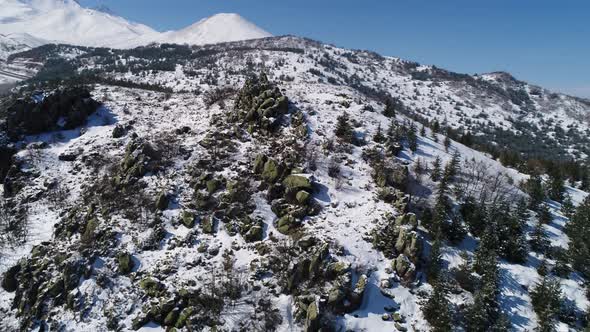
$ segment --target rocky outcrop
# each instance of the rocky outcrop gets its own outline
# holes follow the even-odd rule
[[[279,89],[269,82],[265,73],[258,76],[252,77],[245,82],[236,99],[234,110],[228,120],[244,124],[250,133],[257,131],[265,135],[273,134],[279,126],[281,116],[287,113],[289,109],[289,102],[287,97],[283,95]]]

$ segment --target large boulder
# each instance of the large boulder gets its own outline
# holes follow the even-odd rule
[[[303,190],[310,192],[313,190],[312,182],[308,176],[302,175],[289,175],[283,180],[283,184],[288,190],[299,191]]]
[[[128,253],[122,252],[117,256],[118,270],[119,273],[125,275],[125,274],[129,274],[132,270],[134,266],[134,261],[133,263],[132,256]]]
[[[271,184],[276,182],[280,177],[283,171],[283,166],[279,163],[273,159],[269,159],[264,165],[262,173],[262,177],[264,181]]]

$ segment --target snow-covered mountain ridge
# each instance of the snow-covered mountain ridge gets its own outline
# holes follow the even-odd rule
[[[168,42],[184,44],[206,44],[267,37],[271,35],[236,14],[219,14],[202,20],[181,30],[161,33],[145,25],[131,22],[115,14],[107,8],[101,7],[93,9],[81,7],[77,1],[47,0],[0,0],[0,7],[0,33],[7,34],[19,34],[26,33],[46,43],[63,43],[76,45],[124,48],[134,47],[155,42]]]
[[[154,45],[127,50],[48,45],[12,56],[9,60],[43,64],[35,79],[25,82],[0,104],[3,152],[15,157],[0,161],[0,175],[4,176],[2,205],[15,225],[27,224],[25,235],[12,230],[1,253],[0,327],[6,330],[90,330],[317,331],[321,328],[350,331],[429,331],[438,323],[446,330],[499,330],[530,331],[549,321],[559,332],[584,329],[589,303],[582,246],[569,225],[577,219],[565,199],[551,200],[558,186],[580,207],[586,196],[587,181],[567,172],[561,186],[542,164],[520,165],[519,169],[539,169],[542,175],[533,177],[477,149],[485,144],[521,151],[528,161],[542,151],[545,157],[570,156],[585,161],[584,133],[588,130],[586,101],[550,92],[498,73],[475,76],[463,75],[369,52],[348,50],[296,37],[275,37],[205,46]],[[557,282],[563,301],[541,313],[536,294],[544,275]],[[432,298],[438,306],[438,322],[426,311]],[[509,135],[520,136],[522,141],[500,141]],[[524,197],[531,205],[516,204]]]

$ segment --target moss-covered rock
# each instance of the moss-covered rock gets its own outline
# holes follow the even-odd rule
[[[118,271],[119,273],[124,275],[130,273],[134,267],[134,263],[132,257],[129,253],[123,252],[118,254],[117,259],[118,267]]]
[[[169,204],[169,197],[167,193],[163,192],[157,196],[155,205],[156,209],[162,211],[167,209]]]
[[[215,179],[211,179],[206,182],[207,193],[211,194],[215,193],[220,187],[221,186],[221,182],[219,180]]]
[[[254,161],[253,167],[253,171],[255,174],[259,174],[262,173],[265,164],[268,160],[267,156],[263,154],[258,154],[260,155],[257,155]]]
[[[298,192],[297,191],[296,198],[297,202],[302,205],[304,205],[308,203],[312,195],[307,192],[302,190]]]
[[[261,226],[255,225],[257,226],[252,226],[244,236],[244,238],[247,242],[251,242],[260,241],[263,239],[263,227]]]
[[[182,310],[178,316],[177,321],[176,319],[175,327],[180,329],[184,327],[189,319],[193,315],[195,311],[194,307],[187,307]]]
[[[310,192],[313,190],[312,184],[311,180],[307,177],[302,175],[289,175],[283,180],[283,184],[287,189],[292,190],[296,190],[300,191],[302,190]]]
[[[277,223],[277,230],[281,233],[287,235],[291,233],[295,228],[299,226],[299,223],[296,218],[288,214],[279,219]]]
[[[18,280],[17,276],[21,269],[21,265],[20,263],[8,269],[4,274],[2,279],[2,283],[1,285],[4,290],[8,292],[13,292],[17,290],[18,286]]]
[[[160,295],[163,291],[164,289],[164,285],[160,282],[152,278],[148,277],[143,279],[142,279],[139,284],[140,288],[149,296],[152,297],[156,297]]]
[[[213,234],[215,231],[215,221],[214,217],[210,216],[207,216],[202,219],[201,224],[202,229],[203,233],[209,234]]]
[[[307,312],[305,324],[305,331],[308,332],[316,331],[319,329],[320,321],[320,314],[319,307],[317,301],[314,300],[307,308]]]
[[[195,224],[195,220],[196,218],[194,213],[189,211],[186,211],[186,210],[181,213],[180,220],[183,225],[188,228],[193,228]]]
[[[282,170],[282,165],[280,164],[276,161],[272,159],[268,159],[264,165],[264,167],[262,173],[262,177],[265,182],[270,183],[274,183],[278,180],[282,173],[283,169]]]

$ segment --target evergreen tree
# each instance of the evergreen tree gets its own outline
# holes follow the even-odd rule
[[[552,215],[547,204],[541,204],[539,208],[538,215],[539,222],[541,222],[543,224],[550,224],[552,220]]]
[[[395,118],[396,116],[396,107],[394,99],[390,98],[387,98],[385,102],[385,106],[384,108],[383,115],[390,118]]]
[[[385,137],[382,132],[381,124],[379,122],[379,124],[377,128],[376,132],[373,138],[374,142],[379,143],[384,143],[385,141]]]
[[[499,304],[497,299],[498,295],[498,264],[497,257],[492,248],[486,248],[491,242],[481,242],[478,251],[481,255],[479,259],[485,258],[487,261],[481,261],[478,263],[479,267],[479,272],[482,276],[481,284],[480,288],[476,291],[474,298],[474,303],[468,307],[465,317],[465,327],[466,331],[485,332],[492,330],[492,327],[496,325],[500,317]]]
[[[434,240],[430,250],[430,254],[427,272],[427,276],[429,281],[438,280],[442,266],[442,258],[441,249],[442,243],[440,234],[436,234]]]
[[[425,137],[426,135],[426,129],[424,125],[422,125],[420,132],[420,136]]]
[[[418,175],[422,175],[427,171],[423,162],[422,158],[417,158],[414,168],[415,173]]]
[[[464,290],[471,292],[473,292],[475,288],[474,281],[472,274],[473,270],[472,269],[472,265],[471,258],[467,252],[463,251],[459,254],[463,261],[458,267],[455,271],[455,279]]]
[[[531,301],[538,318],[539,324],[537,331],[546,332],[554,331],[557,318],[562,306],[562,295],[560,285],[557,280],[547,276],[544,276],[540,282],[530,291]]]
[[[335,131],[335,135],[343,141],[351,144],[354,140],[354,132],[350,122],[349,116],[347,112],[344,112],[343,114],[337,117],[337,123]]]
[[[451,141],[449,137],[447,136],[445,136],[444,143],[443,142],[445,149],[445,150],[448,154],[449,149],[451,145]]]
[[[538,222],[533,231],[531,235],[530,244],[532,249],[537,252],[544,253],[548,249],[549,245],[549,240],[542,223]]]
[[[487,274],[491,275],[497,271],[497,254],[496,250],[499,245],[498,234],[494,224],[489,224],[483,234],[480,240],[479,245],[475,252],[474,259],[474,271],[483,276]]]
[[[573,267],[580,272],[588,279],[590,276],[590,196],[588,196],[578,208],[571,218],[569,223],[566,224],[566,233],[570,240],[568,247],[568,254],[571,260]]]
[[[564,197],[561,208],[561,213],[562,211],[563,215],[569,219],[571,219],[575,213],[575,207],[569,194],[565,194]]]
[[[449,163],[445,166],[445,170],[443,176],[449,180],[447,181],[450,181],[454,179],[458,172],[460,164],[460,155],[458,151],[453,154],[452,158]]]
[[[433,161],[431,175],[431,180],[436,182],[437,181],[440,179],[441,175],[441,161],[440,157],[437,156],[435,160]]]
[[[540,264],[537,268],[537,272],[540,276],[544,276],[548,275],[549,271],[548,263],[547,263],[546,259],[543,259]]]
[[[560,202],[562,201],[565,190],[564,180],[560,171],[553,171],[550,175],[549,183],[548,188],[548,196],[553,200]]]
[[[434,284],[433,292],[432,293],[427,300],[422,309],[425,318],[432,327],[432,331],[439,332],[448,332],[452,331],[452,319],[450,307],[450,302],[447,297],[447,292],[445,283],[442,277],[440,276]]]
[[[528,204],[525,198],[521,198],[517,204],[516,210],[515,212],[515,216],[518,221],[523,229],[524,229],[530,217],[530,214],[528,208]]]
[[[476,237],[480,237],[485,230],[486,224],[486,213],[487,213],[485,205],[476,203],[474,197],[468,197],[465,201],[461,206],[460,211],[468,227],[470,233]]]
[[[541,177],[537,175],[532,175],[526,182],[524,187],[525,191],[530,196],[530,200],[529,204],[531,209],[536,210],[538,206],[542,203],[546,196],[544,191]]]
[[[409,147],[411,151],[416,152],[418,147],[418,138],[416,132],[416,126],[412,122],[409,128],[407,135],[408,147]]]

